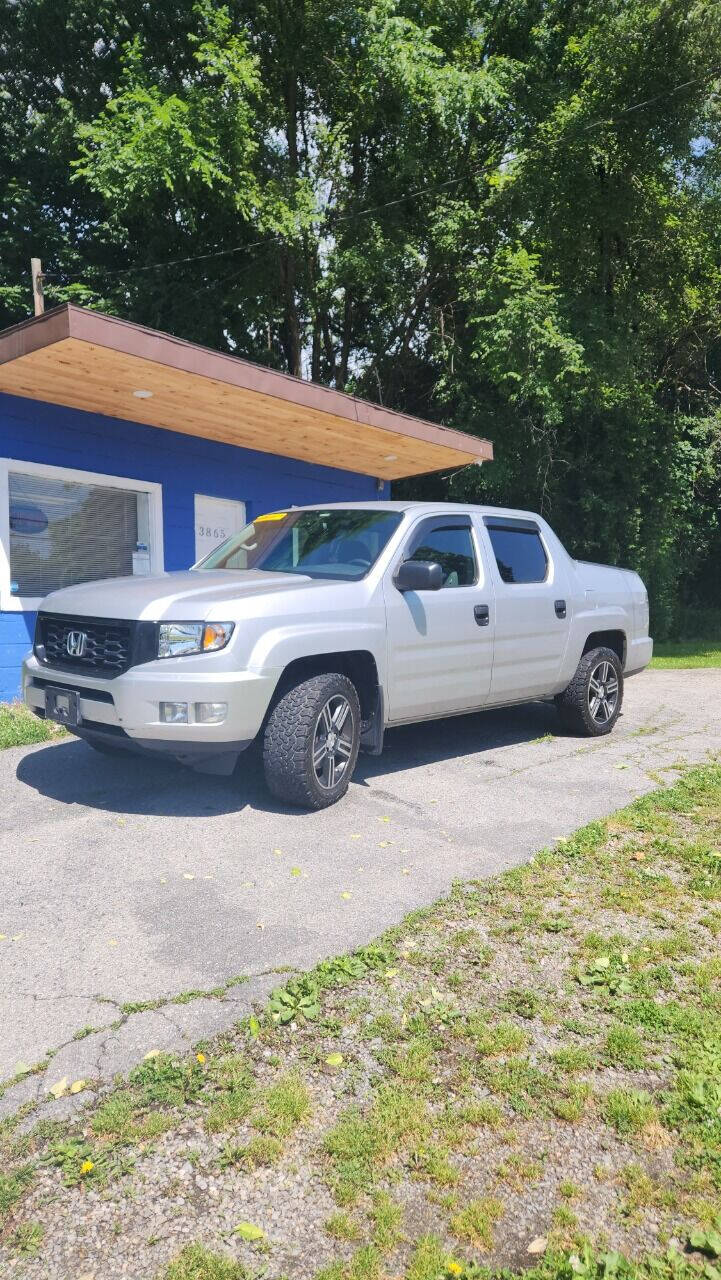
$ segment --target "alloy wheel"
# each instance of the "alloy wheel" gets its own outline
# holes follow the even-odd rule
[[[619,693],[619,685],[617,675],[612,663],[605,659],[596,665],[590,675],[588,693],[588,703],[590,715],[597,724],[606,724],[611,720],[616,710]]]
[[[313,766],[318,783],[324,790],[331,790],[341,781],[353,751],[354,722],[350,704],[347,698],[341,694],[336,694],[327,700],[320,713],[316,724],[313,742]]]

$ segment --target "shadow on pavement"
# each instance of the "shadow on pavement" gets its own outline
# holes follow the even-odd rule
[[[255,746],[242,754],[233,777],[223,778],[195,773],[181,766],[123,752],[111,757],[97,753],[85,743],[75,739],[31,752],[18,762],[17,780],[56,802],[114,812],[152,816],[197,817],[219,816],[249,808],[304,817],[304,811],[282,805],[269,794],[265,786],[259,749]],[[533,704],[389,729],[382,757],[360,756],[354,782],[366,787],[388,775],[466,756],[478,756],[502,747],[529,742],[549,732],[558,733],[559,727],[555,709],[546,703]]]

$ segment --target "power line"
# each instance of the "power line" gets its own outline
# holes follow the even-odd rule
[[[584,126],[583,132],[612,123],[624,116],[660,101],[671,97],[687,88],[706,81],[721,72],[721,66],[712,69],[703,75],[689,80],[665,92],[629,106],[622,111],[618,115],[607,120],[600,120]]]
[[[118,278],[233,255],[239,253],[249,253],[258,248],[284,243],[274,235],[251,243],[213,250],[203,253],[130,268],[107,270],[101,267],[86,267],[87,271],[97,272],[105,278]],[[477,177],[496,171],[497,166],[486,166],[470,169],[461,175],[438,184],[402,194],[392,200],[353,211],[333,218],[334,225],[362,218],[414,200],[424,198],[457,185],[469,178]],[[704,82],[721,73],[721,65],[713,68],[703,75],[690,79],[659,94],[632,104],[618,112],[615,116],[590,122],[579,129],[579,134],[616,123],[627,115],[672,97],[686,89]],[[42,274],[44,280],[56,280],[70,274],[62,272],[46,273]]]

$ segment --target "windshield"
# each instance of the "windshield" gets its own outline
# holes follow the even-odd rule
[[[315,578],[354,580],[363,577],[374,563],[401,521],[401,513],[383,510],[345,509],[325,510],[299,510],[262,515],[212,552],[194,568],[201,570],[246,570],[251,569],[298,574]]]

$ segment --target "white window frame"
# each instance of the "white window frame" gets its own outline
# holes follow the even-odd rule
[[[11,593],[9,472],[45,476],[49,478],[104,486],[134,492],[147,493],[149,498],[149,520],[151,536],[150,555],[151,573],[162,573],[164,568],[162,485],[158,483],[114,476],[9,458],[0,458],[0,612],[29,612],[37,610],[43,597],[19,596]]]

